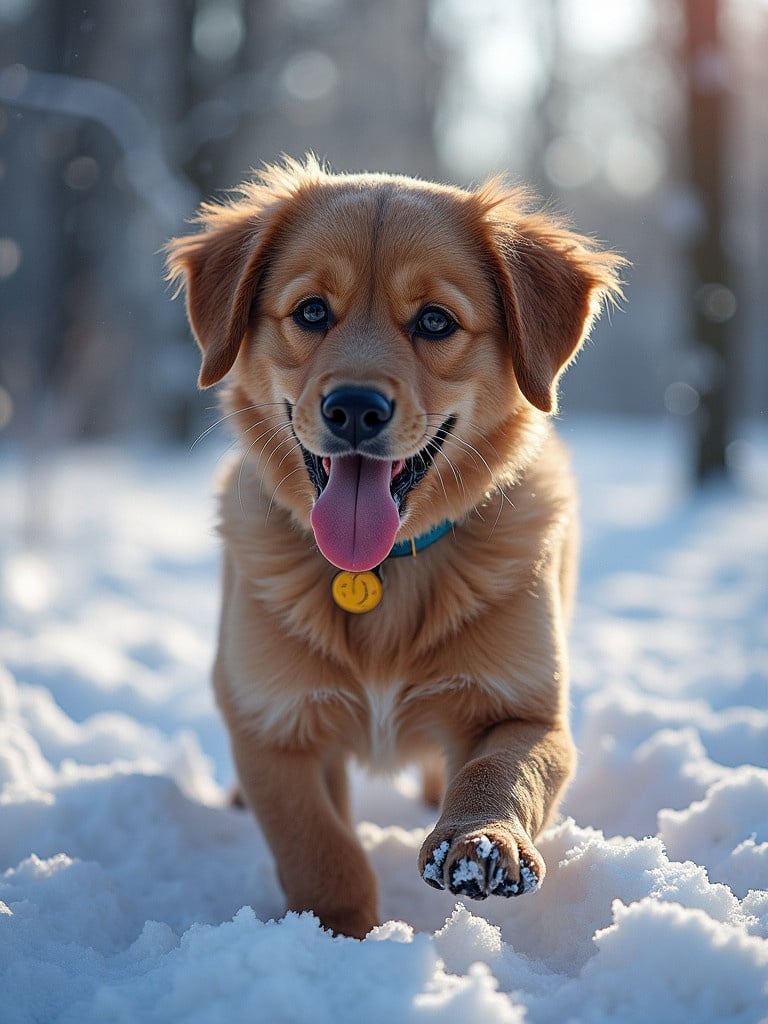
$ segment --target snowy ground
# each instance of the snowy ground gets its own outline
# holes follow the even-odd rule
[[[680,442],[668,428],[610,422],[562,426],[574,450],[583,499],[584,559],[580,609],[573,629],[574,721],[582,761],[558,823],[540,841],[549,869],[542,892],[517,900],[463,904],[422,884],[414,862],[431,813],[416,799],[413,780],[354,780],[359,833],[380,878],[385,924],[363,942],[329,937],[309,915],[284,917],[270,856],[252,818],[225,806],[232,766],[207,685],[217,609],[217,560],[209,482],[218,457],[214,442],[189,454],[103,448],[66,453],[29,491],[14,453],[0,453],[0,1016],[2,1024],[120,1022],[446,1022],[594,1024],[605,1021],[758,1024],[768,1012],[768,436],[733,450],[743,468],[739,488],[691,500],[683,484]],[[24,518],[49,526],[47,541],[23,544]]]

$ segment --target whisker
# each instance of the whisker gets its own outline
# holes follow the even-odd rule
[[[266,427],[256,438],[250,439],[250,443],[246,451],[250,451],[261,439],[271,431],[280,429],[284,426],[290,425],[282,422],[276,428],[271,424]],[[272,416],[267,418],[263,418],[246,431],[242,436],[244,437],[250,430],[254,429],[267,421],[267,419],[272,420],[276,419],[276,416]],[[269,444],[268,440],[265,444]]]
[[[435,459],[433,459],[432,462],[445,498],[447,503],[449,499],[446,488],[439,469],[436,464]],[[425,470],[428,468],[426,461],[420,453],[418,456]],[[440,454],[439,450],[436,454]],[[426,433],[424,437],[427,437]]]
[[[489,447],[493,453],[501,462],[505,461],[496,447],[483,433],[478,424],[468,419],[465,424],[477,431],[482,439]],[[437,418],[440,417],[439,423],[444,422],[445,417],[441,417],[439,413],[428,414],[427,418],[433,421],[432,425],[437,425]],[[452,436],[461,437],[456,434],[454,429]]]
[[[259,466],[267,448],[281,432],[287,429],[289,430],[289,434],[274,446],[261,470],[262,480],[268,466],[273,457],[283,444],[290,443],[291,439],[295,437],[290,423],[283,423],[272,429],[262,447],[255,464]],[[260,486],[260,497],[263,489]]]
[[[432,464],[433,464],[445,498],[449,501],[446,486],[436,460],[438,455],[443,457],[451,471],[455,482],[464,497],[465,501],[469,502],[470,498],[463,477],[444,450],[445,445],[453,439],[450,433],[443,438],[440,446],[435,453]],[[433,439],[426,430],[421,438],[426,448]],[[482,520],[484,519],[475,502],[471,502],[470,506]],[[423,456],[419,455],[422,464],[426,469],[426,462]]]
[[[457,471],[452,462],[445,452],[441,450],[440,455],[444,458],[452,472],[457,483],[466,501],[470,500],[464,481],[460,473]],[[478,516],[483,521],[485,520],[475,502],[471,502],[470,507]],[[439,467],[435,464],[436,471],[440,477]]]
[[[468,449],[466,445],[460,437],[451,437],[446,439],[445,447],[452,445],[464,453],[468,454],[472,462],[476,468],[479,468],[480,464],[473,451]]]
[[[242,432],[242,436],[249,434],[263,424],[277,420],[283,422],[283,418],[281,414],[275,413],[267,416],[262,416],[244,431]]]
[[[453,429],[447,436],[444,443],[450,442],[461,447],[477,465],[476,457],[487,471],[491,481],[501,496],[501,505],[505,500],[513,510],[515,508],[514,504],[506,493],[501,485],[497,483],[495,475],[491,467],[478,448],[468,442]],[[481,435],[483,440],[501,460],[501,457],[497,449],[485,436]],[[432,414],[430,418],[434,421],[439,414]],[[494,528],[500,517],[500,512],[495,522]]]
[[[445,451],[445,440],[440,449],[436,454],[442,456],[450,469],[457,487],[460,488],[465,500],[469,500],[469,496],[463,478],[448,455]],[[446,500],[448,500],[446,489],[439,468],[435,461],[435,468],[439,478]]]
[[[488,535],[490,540],[500,519],[505,499],[513,509],[515,507],[500,485],[496,484],[495,488],[500,498],[497,512]],[[476,503],[473,503],[472,508],[475,513],[482,522],[486,521],[485,517]],[[450,461],[445,453],[441,452],[446,460]],[[466,490],[463,486],[462,480],[462,488],[466,496]],[[473,458],[473,462],[477,465],[477,461]]]
[[[300,442],[297,441],[281,458],[277,466],[278,470],[282,466],[286,459],[294,452],[303,448]],[[275,448],[270,458],[277,453],[280,447],[290,441],[290,438],[286,438]]]
[[[461,445],[464,450],[472,457],[474,464],[478,464],[474,456],[478,456],[477,457],[493,479],[494,474],[486,459],[482,455],[477,448],[469,443],[459,434],[454,429],[445,438],[444,444],[451,443],[455,445]],[[484,436],[482,440],[486,441]]]
[[[479,433],[483,440],[490,448],[493,453],[502,463],[506,461],[493,443],[489,441],[479,428],[477,424],[472,421],[467,421],[467,425],[475,430]]]
[[[264,477],[270,462],[284,445],[290,444],[293,439],[296,442],[281,458],[277,466],[278,471],[287,458],[295,451],[302,447],[300,442],[296,439],[295,435],[292,431],[291,434],[279,442],[273,449],[264,465],[259,491],[259,495],[260,501],[263,494]]]
[[[297,467],[283,476],[275,488],[271,496],[265,519],[265,524],[268,522],[275,499],[278,490],[285,482],[289,478],[296,473],[301,471],[302,467]]]
[[[498,492],[500,496],[497,513],[491,528],[489,535],[489,539],[491,538],[500,520],[503,509],[503,498],[505,497],[505,493],[498,487]],[[514,510],[514,506],[507,496],[507,499]]]
[[[446,488],[439,468],[433,459],[433,465],[444,496],[447,503],[449,501],[448,496]],[[450,467],[450,461],[449,464]]]
[[[190,452],[214,430],[219,426],[231,418],[243,413],[271,406],[280,406],[279,402],[272,402],[270,403],[259,403],[239,408],[219,418],[200,433],[191,444],[190,448]]]
[[[290,422],[284,422],[273,428],[269,428],[264,432],[269,435],[263,445],[256,460],[256,465],[259,465],[266,449],[273,439],[279,435],[281,431],[292,428]],[[261,434],[253,443],[249,449],[255,446],[264,434]]]
[[[238,446],[249,432],[256,429],[268,420],[273,420],[277,418],[277,413],[269,416],[261,418],[238,437],[234,438],[226,450],[219,458],[223,458],[238,447]],[[242,452],[241,464],[238,476],[238,494],[240,495],[241,478],[244,465],[248,455],[262,437],[274,428],[270,425],[255,438],[250,443]],[[240,500],[241,511],[245,517],[245,512],[242,501]],[[267,404],[280,404],[278,403],[264,403]]]
[[[259,441],[266,433],[271,433],[264,444],[256,460],[256,466],[258,466],[264,451],[272,438],[278,434],[281,430],[292,427],[290,422],[280,423],[277,427],[269,427],[253,440],[243,452],[238,473],[237,484],[237,490],[240,507],[243,517],[247,519],[247,515],[242,498],[242,478],[245,466],[249,455]],[[260,486],[259,496],[261,499],[261,484]]]
[[[442,454],[453,474],[456,484],[463,487],[463,483],[452,462],[448,456],[444,452],[445,443],[450,439],[446,437],[443,442],[443,444],[437,454]]]

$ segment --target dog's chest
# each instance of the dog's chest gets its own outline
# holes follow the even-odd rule
[[[395,765],[401,757],[403,742],[408,732],[407,699],[405,686],[398,680],[356,690],[312,691],[298,712],[311,715],[320,708],[326,709],[330,717],[336,708],[340,713],[333,723],[341,741],[361,758],[377,768],[386,769]]]
[[[384,770],[394,767],[413,747],[421,731],[421,717],[418,712],[419,701],[410,687],[400,681],[379,681],[377,685],[351,688],[314,689],[281,701],[273,701],[259,709],[263,727],[290,743],[306,741],[337,744],[374,767]]]
[[[403,725],[401,718],[403,695],[403,686],[399,683],[390,683],[389,685],[370,689],[365,692],[365,701],[367,705],[367,727],[370,761],[375,765],[385,766],[396,758],[399,747],[400,733]]]

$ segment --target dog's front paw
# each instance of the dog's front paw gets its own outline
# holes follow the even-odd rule
[[[525,833],[499,823],[464,833],[446,828],[436,828],[423,844],[419,860],[419,866],[422,877],[431,886],[475,899],[484,899],[491,895],[511,897],[536,891],[541,885],[545,872],[544,861]]]

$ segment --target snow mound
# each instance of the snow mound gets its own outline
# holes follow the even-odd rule
[[[754,482],[692,501],[683,495],[675,474],[675,448],[660,430],[614,424],[609,431],[582,426],[570,432],[584,497],[585,547],[581,602],[573,632],[574,722],[581,763],[558,822],[539,841],[549,869],[542,890],[518,900],[461,901],[424,885],[415,858],[433,818],[409,773],[391,780],[352,778],[358,833],[379,878],[384,923],[363,942],[327,935],[311,915],[285,915],[270,853],[253,819],[227,805],[232,773],[227,744],[207,683],[216,623],[217,557],[208,492],[213,456],[98,449],[66,453],[50,482],[55,512],[48,542],[23,546],[24,469],[9,451],[0,458],[0,602],[0,1018],[4,1024],[256,1020],[292,1022],[552,1022],[758,1022],[768,1015],[768,502]],[[766,439],[752,447],[765,464]]]

